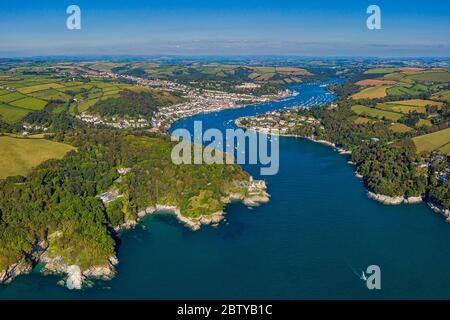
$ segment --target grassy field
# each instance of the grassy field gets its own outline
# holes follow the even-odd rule
[[[405,105],[396,104],[384,103],[378,103],[377,105],[377,109],[379,109],[387,111],[391,111],[406,114],[414,111],[420,113],[426,113],[426,108],[424,107]]]
[[[22,88],[18,89],[18,91],[24,94],[27,94],[35,92],[40,91],[51,89],[59,89],[64,88],[64,86],[60,84],[56,83],[48,83],[46,84],[42,84],[33,86],[29,86]]]
[[[425,86],[421,84],[416,84],[414,85],[409,87],[404,85],[397,85],[393,87],[387,89],[387,94],[391,96],[400,96],[404,95],[415,96],[419,96],[424,93],[428,92],[428,88]]]
[[[396,85],[397,83],[397,82],[392,80],[374,79],[368,79],[364,80],[361,80],[355,83],[355,85],[360,86],[372,86],[391,85]]]
[[[396,121],[402,117],[402,114],[399,113],[386,111],[361,105],[355,105],[351,107],[352,111],[361,116],[365,116],[373,118],[377,118],[380,119],[385,118],[392,121]]]
[[[98,101],[113,97],[118,97],[121,92],[126,89],[140,91],[144,91],[149,89],[135,86],[128,84],[121,84],[93,79],[88,83],[77,81],[67,81],[63,79],[57,80],[47,76],[25,75],[17,75],[17,76],[5,78],[0,78],[0,86],[15,88],[16,91],[0,90],[0,114],[3,120],[11,124],[18,123],[26,115],[31,112],[39,110],[44,110],[48,103],[52,101],[52,108],[51,113],[56,114],[67,109],[67,103],[72,99],[76,99],[75,104],[71,103],[69,110],[74,116],[77,111],[82,112],[86,111]],[[106,69],[114,64],[105,64]]]
[[[381,79],[387,80],[402,81],[402,83],[405,79],[405,75],[400,73],[388,73],[390,74],[385,74]],[[414,81],[412,80],[408,80],[410,81],[414,83]]]
[[[30,94],[32,97],[41,99],[49,101],[50,100],[57,100],[68,101],[70,98],[70,96],[63,92],[58,91],[54,89],[47,89],[49,90],[45,90],[36,92]]]
[[[432,124],[430,120],[426,119],[419,119],[419,120],[416,124],[415,126],[418,128],[425,127],[432,127]]]
[[[26,97],[26,96],[18,92],[15,92],[0,96],[0,102],[7,103],[9,103],[13,101],[21,99]]]
[[[443,104],[442,102],[438,102],[430,100],[416,99],[411,99],[413,100],[392,101],[388,103],[390,104],[394,104],[419,107],[424,107],[428,105],[433,106],[442,106]]]
[[[408,132],[413,130],[413,129],[403,124],[399,123],[395,123],[390,126],[390,130],[396,133],[403,133]]]
[[[355,117],[355,120],[354,118],[353,123],[358,124],[366,124],[372,122],[373,122],[373,120],[363,117]]]
[[[72,146],[43,139],[38,139],[16,138],[8,136],[0,136],[0,150],[3,150],[0,154],[0,180],[8,176],[25,175],[30,171],[30,169],[51,158],[62,158],[68,152],[75,149]]]
[[[444,147],[445,150],[449,149],[446,145],[450,143],[450,128],[448,128],[443,130],[428,134],[416,137],[412,139],[416,148],[417,152],[420,153],[427,151],[431,151],[439,149]]]
[[[31,110],[43,110],[44,108],[47,104],[47,102],[45,101],[29,97],[31,98],[26,98],[14,101],[9,104],[12,106],[28,109]]]
[[[26,115],[31,111],[19,108],[12,107],[4,104],[0,104],[0,119],[6,122],[11,124],[15,123],[19,121]]]
[[[312,74],[304,68],[286,66],[286,67],[259,66],[247,65],[229,65],[214,63],[204,64],[198,63],[187,65],[178,65],[146,63],[133,63],[120,66],[114,71],[121,73],[137,72],[141,74],[145,74],[156,78],[172,80],[176,79],[188,81],[194,81],[204,79],[215,81],[238,81],[243,82],[251,80],[262,82],[284,83],[301,82],[301,78]],[[96,65],[94,64],[89,66],[93,69],[101,70],[109,67],[102,65]]]
[[[74,83],[74,85],[70,85],[66,84],[66,88],[59,90],[66,93],[76,92],[80,92],[80,90],[89,90],[94,86],[91,84],[86,84],[78,83]]]
[[[86,111],[96,103],[100,99],[93,99],[89,100],[82,102],[78,104],[78,108],[79,112],[84,112]]]
[[[399,70],[400,69],[396,68],[387,67],[385,68],[373,68],[366,71],[365,74],[386,74],[395,72]]]
[[[444,153],[450,156],[450,143],[447,143],[446,145],[440,148],[439,147],[439,151]]]
[[[428,83],[432,82],[437,83],[441,83],[450,82],[450,73],[448,69],[438,69],[429,70],[414,68],[375,68],[369,70],[364,73],[369,74],[378,74],[383,75],[382,79],[389,80],[400,80],[403,82],[411,83],[413,84],[419,82],[424,83]]]
[[[444,91],[443,91],[436,93],[431,97],[434,99],[435,99],[443,101],[450,102],[450,90],[446,90]]]
[[[372,87],[366,88],[362,90],[357,93],[352,95],[353,100],[364,99],[368,99],[381,98],[386,97],[387,93],[387,89],[391,87],[389,86],[375,86],[377,87]]]
[[[408,75],[407,78],[410,79],[417,81],[432,82],[450,82],[450,72],[442,71],[428,71],[412,75]]]
[[[380,78],[360,81],[355,84],[359,85],[362,83],[384,83],[381,81],[397,81],[397,84],[391,85],[386,88],[386,94],[381,90],[369,90],[365,89],[353,95],[352,99],[365,99],[382,98],[386,96],[409,96],[412,98],[421,96],[431,91],[444,90],[441,92],[435,93],[432,97],[432,99],[449,102],[450,100],[450,91],[447,86],[450,81],[450,69],[434,69],[406,68],[374,68],[365,72],[368,74],[380,74]],[[436,105],[436,101],[430,101],[426,104],[422,104],[428,100],[411,100],[411,102],[417,101],[418,103],[412,106],[423,107],[428,104],[432,105]],[[398,104],[407,105],[409,104],[401,102]]]
[[[62,104],[57,106],[53,108],[52,107],[51,114],[59,114],[67,109],[67,105]]]
[[[93,63],[95,64],[88,66],[91,68],[95,70],[106,72],[111,72],[112,69],[116,67],[122,66],[124,64],[109,62],[100,62],[98,63]]]

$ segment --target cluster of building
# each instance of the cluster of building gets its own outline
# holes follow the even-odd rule
[[[440,181],[445,182],[450,181],[450,168],[446,168],[446,170],[437,173],[437,179]]]
[[[304,126],[320,126],[320,121],[310,116],[300,115],[298,109],[290,109],[283,111],[274,111],[253,117],[247,117],[241,118],[236,121],[236,125],[255,131],[263,133],[269,133],[273,129],[278,129],[280,134],[294,134],[297,128]]]
[[[151,126],[147,120],[143,118],[119,117],[102,117],[98,115],[84,112],[76,116],[79,120],[95,125],[102,125],[121,129],[134,128],[147,128]]]
[[[114,188],[109,191],[100,194],[96,196],[98,198],[105,204],[115,201],[120,198],[124,197],[124,195],[123,194],[119,194],[119,190],[116,188]],[[131,168],[118,168],[117,171],[118,172],[120,176],[116,181],[116,182],[121,183],[124,175],[125,175],[131,172]]]
[[[450,181],[450,169],[447,164],[442,170],[436,170],[435,172],[437,180],[444,182]],[[424,166],[429,166],[435,161],[438,163],[444,164],[447,163],[448,165],[448,158],[446,155],[439,153],[435,153],[431,155],[431,157],[430,161],[425,163]]]
[[[5,90],[13,92],[16,91],[16,88],[7,86],[0,86],[0,90]]]
[[[49,128],[45,126],[42,125],[25,123],[21,125],[24,129],[25,130],[21,133],[25,136],[30,134],[30,132],[48,132]]]
[[[118,77],[134,82],[140,86],[156,88],[167,91],[178,92],[185,98],[187,102],[161,108],[152,121],[152,126],[161,130],[165,130],[169,125],[178,119],[191,116],[202,113],[216,112],[221,110],[240,107],[245,101],[245,104],[254,104],[267,102],[274,97],[266,96],[258,96],[250,94],[240,93],[231,93],[213,90],[205,90],[182,84],[166,80],[154,79],[144,79],[136,76],[120,75]],[[259,84],[248,83],[244,83],[242,88],[256,88],[260,86]],[[278,98],[289,96],[291,93],[288,90],[279,92]]]
[[[139,128],[152,127],[164,131],[172,123],[179,119],[202,113],[209,113],[231,108],[236,108],[242,106],[243,102],[247,104],[254,104],[267,102],[274,97],[263,96],[261,97],[250,94],[238,93],[230,93],[212,90],[204,90],[166,80],[162,80],[144,79],[136,76],[120,75],[107,72],[103,72],[98,75],[114,79],[121,78],[135,82],[139,86],[156,88],[167,91],[176,92],[185,98],[186,102],[161,108],[155,115],[150,124],[144,119],[128,119],[118,118],[104,119],[96,115],[85,113],[78,116],[79,119],[93,124],[104,125],[120,128]],[[286,90],[279,93],[279,98],[289,96],[290,92]]]
[[[258,97],[253,95],[247,94],[228,93],[224,92],[208,90],[199,90],[192,88],[190,88],[182,92],[182,93],[187,102],[179,104],[161,108],[155,116],[155,127],[163,129],[165,128],[178,119],[191,116],[202,113],[207,113],[220,111],[226,109],[242,107],[243,103],[250,104],[262,103],[268,101],[269,97]]]
[[[110,191],[97,195],[98,198],[105,204],[116,201],[118,199],[122,197],[123,197],[123,195],[119,195],[119,193],[117,189],[113,189],[115,190]]]
[[[130,81],[134,82],[136,85],[146,87],[156,88],[167,91],[176,92],[185,92],[189,88],[185,85],[170,81],[166,80],[158,79],[147,79],[134,76],[124,75],[118,75],[110,73],[107,73],[107,75],[113,77],[113,76]]]
[[[95,76],[106,78],[113,80],[125,80],[134,82],[137,86],[148,87],[178,93],[185,98],[186,102],[161,108],[155,115],[150,123],[145,119],[141,118],[135,119],[128,119],[116,117],[105,119],[97,115],[87,113],[83,113],[77,116],[80,120],[91,123],[95,125],[105,125],[117,128],[142,128],[151,127],[163,131],[167,129],[171,123],[182,118],[191,116],[202,113],[207,113],[220,111],[225,109],[241,107],[244,104],[257,104],[266,102],[274,98],[273,96],[258,96],[246,93],[231,93],[213,90],[206,90],[183,84],[177,83],[172,81],[157,79],[147,79],[135,76],[127,75],[121,75],[110,72],[96,72]],[[256,88],[260,86],[259,84],[249,83],[244,83],[238,87],[245,88]],[[286,97],[292,94],[289,90],[280,91],[276,98],[281,98]],[[91,78],[94,74],[84,75]]]
[[[259,88],[262,86],[259,84],[250,82],[246,82],[236,86],[236,88],[241,89],[254,89]]]

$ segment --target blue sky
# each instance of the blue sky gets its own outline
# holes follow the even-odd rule
[[[324,1],[319,0],[307,1],[258,1],[212,0],[206,1],[106,0],[74,0],[70,1],[60,0],[47,1],[21,0],[21,1],[0,1],[0,57],[44,55],[148,55],[163,54],[186,55],[256,55],[343,56],[378,56],[389,57],[412,56],[450,56],[450,1],[429,0],[425,1],[405,0],[371,1],[360,0]],[[76,3],[81,9],[82,29],[70,31],[66,29],[66,7]],[[370,30],[366,29],[367,7],[375,3],[381,8],[382,30]]]

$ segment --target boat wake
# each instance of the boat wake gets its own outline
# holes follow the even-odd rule
[[[367,277],[364,271],[363,270],[358,268],[359,270],[359,272],[354,268],[350,266],[349,266],[351,270],[352,270],[355,275],[356,276],[361,280],[366,281],[367,279]]]

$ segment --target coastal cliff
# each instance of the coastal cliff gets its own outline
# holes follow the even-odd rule
[[[134,227],[145,215],[163,211],[172,211],[179,221],[194,231],[205,225],[218,226],[224,219],[224,207],[231,201],[242,201],[245,205],[254,206],[268,201],[265,182],[254,180],[238,165],[175,165],[170,156],[174,145],[168,137],[142,132],[133,134],[107,129],[102,130],[90,129],[69,132],[59,136],[60,140],[77,147],[77,152],[70,153],[64,158],[43,163],[18,183],[14,179],[0,180],[0,206],[1,210],[0,229],[2,233],[0,240],[0,283],[10,283],[16,276],[41,268],[43,273],[63,275],[65,279],[59,283],[75,290],[89,283],[89,279],[109,279],[115,276],[117,231]]]
[[[368,197],[381,203],[388,205],[396,205],[404,203],[405,204],[413,204],[420,203],[423,201],[421,196],[414,196],[410,197],[400,196],[394,196],[394,197],[375,193],[370,191],[368,191]]]
[[[222,210],[196,216],[191,216],[184,214],[180,208],[175,205],[167,204],[155,204],[139,211],[136,216],[136,219],[131,219],[120,225],[115,228],[116,231],[133,228],[138,224],[141,219],[148,215],[160,212],[166,212],[174,214],[179,222],[194,231],[196,231],[200,229],[202,225],[207,225],[218,226],[218,224],[224,220],[225,212]],[[243,190],[240,192],[230,192],[225,196],[224,196],[219,200],[225,205],[234,202],[240,202],[249,207],[255,207],[260,205],[260,204],[269,202],[270,195],[267,192],[267,188],[266,183],[262,180],[254,180],[251,176],[248,181],[242,181]]]
[[[14,280],[19,275],[30,273],[35,265],[40,264],[42,267],[41,272],[45,275],[60,275],[64,277],[58,284],[63,285],[72,290],[77,290],[90,285],[92,279],[108,280],[112,279],[116,274],[115,267],[119,262],[115,254],[110,256],[104,263],[84,267],[75,263],[68,263],[58,251],[54,249],[53,243],[64,236],[63,232],[59,231],[48,236],[48,240],[42,242],[34,248],[29,259],[24,259],[12,264],[0,273],[0,283],[8,284]],[[160,212],[168,212],[174,214],[179,222],[193,231],[197,231],[203,226],[210,225],[216,228],[224,219],[225,211],[219,211],[193,217],[184,215],[178,206],[163,204],[156,204],[158,205],[148,207],[138,212],[135,219],[129,219],[114,228],[115,232],[133,228],[139,223],[141,219],[148,215]],[[245,206],[253,207],[269,201],[269,196],[265,182],[260,180],[254,180],[250,177],[248,181],[241,181],[243,188],[241,192],[231,192],[221,198],[222,203],[225,205],[235,201],[241,201]]]
[[[83,285],[90,282],[89,279],[94,279],[111,280],[115,275],[115,266],[119,263],[116,255],[109,257],[108,262],[103,265],[99,265],[91,266],[87,268],[83,268],[78,265],[70,265],[65,262],[62,256],[52,251],[51,244],[53,240],[62,236],[62,232],[56,232],[49,236],[49,241],[43,241],[34,247],[29,258],[21,260],[12,264],[0,273],[0,283],[9,284],[18,276],[30,273],[36,265],[41,265],[41,273],[45,275],[61,275],[65,278],[57,283],[65,286],[69,289],[82,289]]]
[[[446,208],[438,204],[431,202],[429,202],[427,203],[434,212],[442,214],[446,219],[447,222],[450,222],[450,209],[448,208]]]
[[[45,272],[49,273],[64,274],[68,274],[64,283],[70,289],[81,289],[85,283],[89,283],[90,278],[109,280],[113,278],[116,274],[114,266],[118,264],[118,260],[115,256],[109,257],[109,264],[98,266],[93,266],[83,271],[78,266],[74,265],[69,266],[60,264],[57,259],[49,259],[45,255],[41,260],[46,263]],[[163,204],[156,204],[158,205],[148,207],[138,212],[135,220],[128,220],[123,224],[116,226],[115,231],[125,230],[133,228],[145,217],[152,214],[168,212],[175,215],[178,221],[186,227],[194,231],[198,231],[203,226],[210,225],[217,228],[224,219],[225,211],[219,211],[194,217],[184,215],[178,206]],[[261,180],[254,180],[251,176],[248,181],[242,181],[241,184],[246,187],[244,192],[230,193],[226,196],[221,198],[222,203],[226,205],[235,201],[240,202],[249,207],[255,207],[268,202],[270,196],[267,192],[267,187],[265,182]]]
[[[297,115],[298,110],[289,110],[281,112],[273,112],[257,117],[248,117],[240,118],[235,121],[236,125],[247,130],[267,134],[272,131],[267,127],[268,122],[271,129],[273,125],[278,131],[277,135],[287,137],[292,137],[308,139],[313,142],[322,144],[330,147],[341,155],[350,155],[354,154],[351,150],[347,150],[335,143],[324,139],[324,132],[318,138],[317,133],[317,126],[320,126],[321,122],[312,117],[303,115]],[[386,205],[415,204],[423,202],[426,197],[422,194],[418,194],[414,196],[399,195],[395,196],[390,196],[380,193],[373,192],[367,185],[367,196],[371,199]],[[433,211],[441,213],[450,221],[450,210],[439,204],[433,202],[427,201],[427,203]],[[351,158],[348,163],[356,166],[355,176],[366,183],[369,178],[367,175],[358,172],[358,166]],[[322,131],[325,129],[320,127]]]
[[[8,284],[12,282],[17,276],[24,274],[30,273],[32,269],[32,265],[27,261],[25,259],[14,263],[9,266],[4,270],[0,272],[0,283]]]
[[[118,260],[116,256],[109,257],[108,262],[102,265],[98,265],[83,269],[77,265],[69,265],[62,262],[61,256],[50,257],[47,251],[40,257],[39,261],[43,266],[41,272],[45,275],[53,274],[56,275],[65,275],[65,279],[57,283],[61,285],[65,285],[69,290],[78,289],[82,289],[85,284],[89,284],[89,279],[111,280],[116,275],[115,267],[118,263]]]

